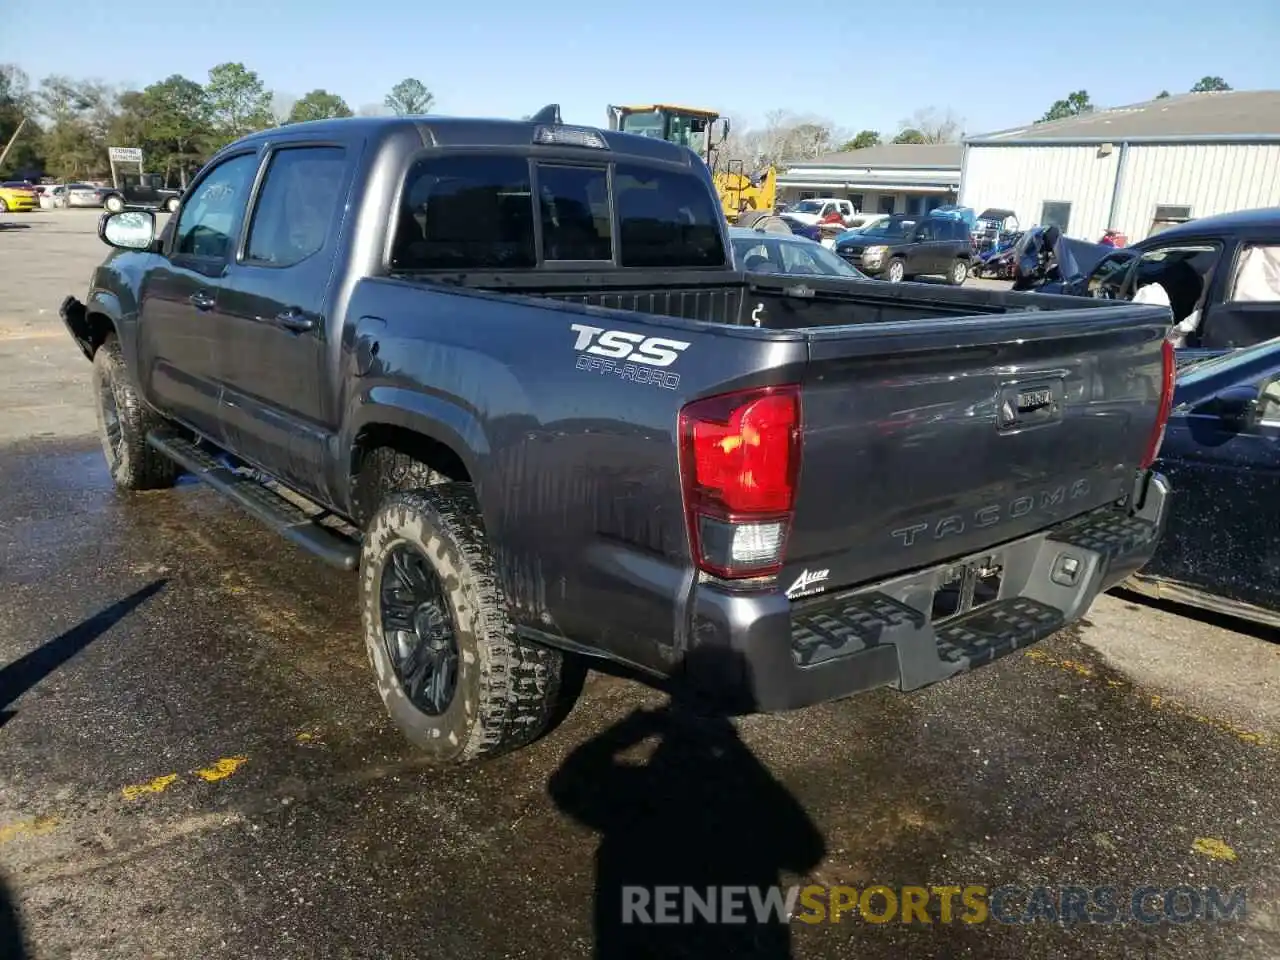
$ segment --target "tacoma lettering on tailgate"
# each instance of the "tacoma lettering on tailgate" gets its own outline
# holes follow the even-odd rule
[[[1088,496],[1091,490],[1088,479],[1080,479],[1073,482],[1043,489],[1033,494],[1025,494],[1006,502],[989,504],[965,513],[948,515],[932,521],[923,521],[893,530],[890,534],[902,547],[911,547],[921,539],[938,540],[962,534],[967,530],[988,528],[1004,522],[1019,519],[1037,510],[1049,510]]]

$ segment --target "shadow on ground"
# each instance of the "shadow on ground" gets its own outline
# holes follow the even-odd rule
[[[0,669],[0,728],[15,714],[7,709],[24,694],[88,646],[133,610],[162,589],[167,581],[159,579],[136,591]]]
[[[1247,620],[1239,617],[1169,599],[1155,597],[1122,588],[1117,588],[1111,592],[1113,596],[1128,603],[1161,611],[1228,631],[1243,634],[1270,643],[1280,645],[1280,629],[1270,625]]]
[[[0,877],[0,957],[4,960],[24,960],[28,955],[25,944],[25,939],[16,906],[4,880]]]
[[[656,709],[639,709],[572,751],[548,782],[548,792],[561,811],[600,834],[595,860],[594,923],[596,959],[704,956],[782,959],[791,956],[790,917],[785,913],[757,915],[749,891],[762,895],[784,883],[783,872],[801,875],[814,868],[826,854],[823,836],[798,801],[763,765],[741,739],[727,713],[674,688],[670,704]],[[679,922],[651,922],[668,912],[655,890],[666,886],[715,898],[699,910],[682,897],[667,902]],[[708,922],[705,910],[721,914],[723,891],[737,887],[739,922]]]

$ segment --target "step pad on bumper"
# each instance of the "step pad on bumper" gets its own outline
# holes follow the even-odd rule
[[[968,669],[988,663],[1020,647],[1025,647],[1054,633],[1065,625],[1064,614],[1055,608],[1028,598],[1015,597],[985,605],[936,627],[939,655],[944,660]]]
[[[792,655],[799,666],[811,666],[831,659],[853,655],[924,630],[927,625],[925,614],[884,594],[871,592],[792,617]],[[1029,598],[1013,597],[988,604],[933,626],[938,658],[962,671],[978,666],[1044,638],[1063,627],[1066,621],[1061,611]]]
[[[1100,510],[1064,524],[1051,532],[1049,539],[1096,552],[1104,557],[1107,561],[1136,552],[1153,543],[1161,532],[1157,525],[1139,517],[1126,515],[1114,510]]]

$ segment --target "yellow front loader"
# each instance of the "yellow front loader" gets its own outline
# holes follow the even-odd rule
[[[609,129],[657,138],[688,147],[704,159],[711,171],[724,213],[729,222],[736,222],[740,214],[752,211],[772,213],[776,200],[777,171],[772,165],[759,174],[748,173],[743,161],[722,158],[722,147],[729,134],[729,120],[713,110],[662,104],[609,106]]]

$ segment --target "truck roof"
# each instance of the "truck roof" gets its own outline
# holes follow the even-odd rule
[[[550,127],[593,132],[603,140],[611,153],[643,159],[679,163],[690,166],[697,155],[690,148],[659,139],[578,124],[565,124],[548,116],[548,108],[531,118],[523,120],[425,115],[409,117],[361,117],[328,119],[295,123],[250,134],[234,142],[240,145],[285,139],[318,138],[345,140],[360,138],[388,138],[400,133],[412,133],[421,139],[423,147],[456,147],[499,148],[540,146],[535,139],[538,127]],[[584,152],[590,152],[591,147],[583,147]]]

